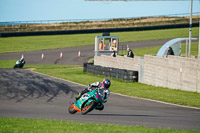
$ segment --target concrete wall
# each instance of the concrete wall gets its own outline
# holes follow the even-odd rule
[[[162,58],[154,56],[146,55],[144,57],[144,83],[156,86],[167,87],[173,89],[177,89],[189,91],[198,92],[200,93],[200,59],[195,59],[182,57],[174,56],[170,56],[167,58]]]
[[[196,59],[192,58],[188,58],[175,56],[170,56],[167,58],[163,58],[155,56],[147,55],[144,56],[144,59],[140,57],[130,58],[119,56],[115,57],[107,56],[101,55],[103,56],[95,56],[94,60],[94,64],[97,65],[108,67],[138,71],[139,73],[139,82],[155,86],[167,87],[173,89],[177,89],[196,92],[200,93],[200,58]]]
[[[139,57],[135,56],[135,58],[131,58],[122,56],[117,56],[115,57],[102,55],[100,56],[95,56],[94,59],[94,65],[104,66],[107,67],[111,67],[115,68],[124,69],[138,71],[140,70],[140,61],[141,57]]]

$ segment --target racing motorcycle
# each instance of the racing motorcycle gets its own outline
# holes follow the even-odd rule
[[[14,67],[15,68],[23,68],[24,64],[25,64],[25,60],[23,59],[24,60],[20,60],[16,61],[16,63]]]
[[[76,102],[72,103],[70,107],[69,106],[68,110],[70,114],[75,114],[77,112],[81,112],[82,115],[84,115],[88,113],[97,107],[97,106],[102,104],[104,100],[104,98],[102,94],[100,92],[99,94],[99,89],[97,88],[95,89],[91,92],[88,92],[82,95],[81,98],[79,98]]]

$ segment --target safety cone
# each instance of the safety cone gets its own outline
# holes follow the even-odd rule
[[[80,51],[79,49],[78,55],[80,58],[81,54]]]
[[[61,51],[60,56],[60,58],[63,58],[63,55]]]
[[[44,59],[44,54],[42,52],[41,59]]]

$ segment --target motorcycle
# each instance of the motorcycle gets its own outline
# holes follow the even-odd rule
[[[14,67],[15,68],[23,68],[24,64],[25,64],[25,60],[19,60],[17,61],[16,62],[16,63]]]
[[[68,110],[70,114],[75,114],[77,112],[81,112],[82,115],[84,115],[90,112],[94,109],[98,107],[97,106],[102,104],[104,100],[104,98],[102,94],[100,92],[99,94],[99,89],[98,88],[94,89],[92,92],[88,92],[82,95],[81,98],[79,98],[76,102],[72,103],[70,107],[69,106]]]

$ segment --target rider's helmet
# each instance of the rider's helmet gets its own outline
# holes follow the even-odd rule
[[[103,86],[108,89],[110,87],[111,83],[112,82],[108,79],[104,79],[102,82]]]

